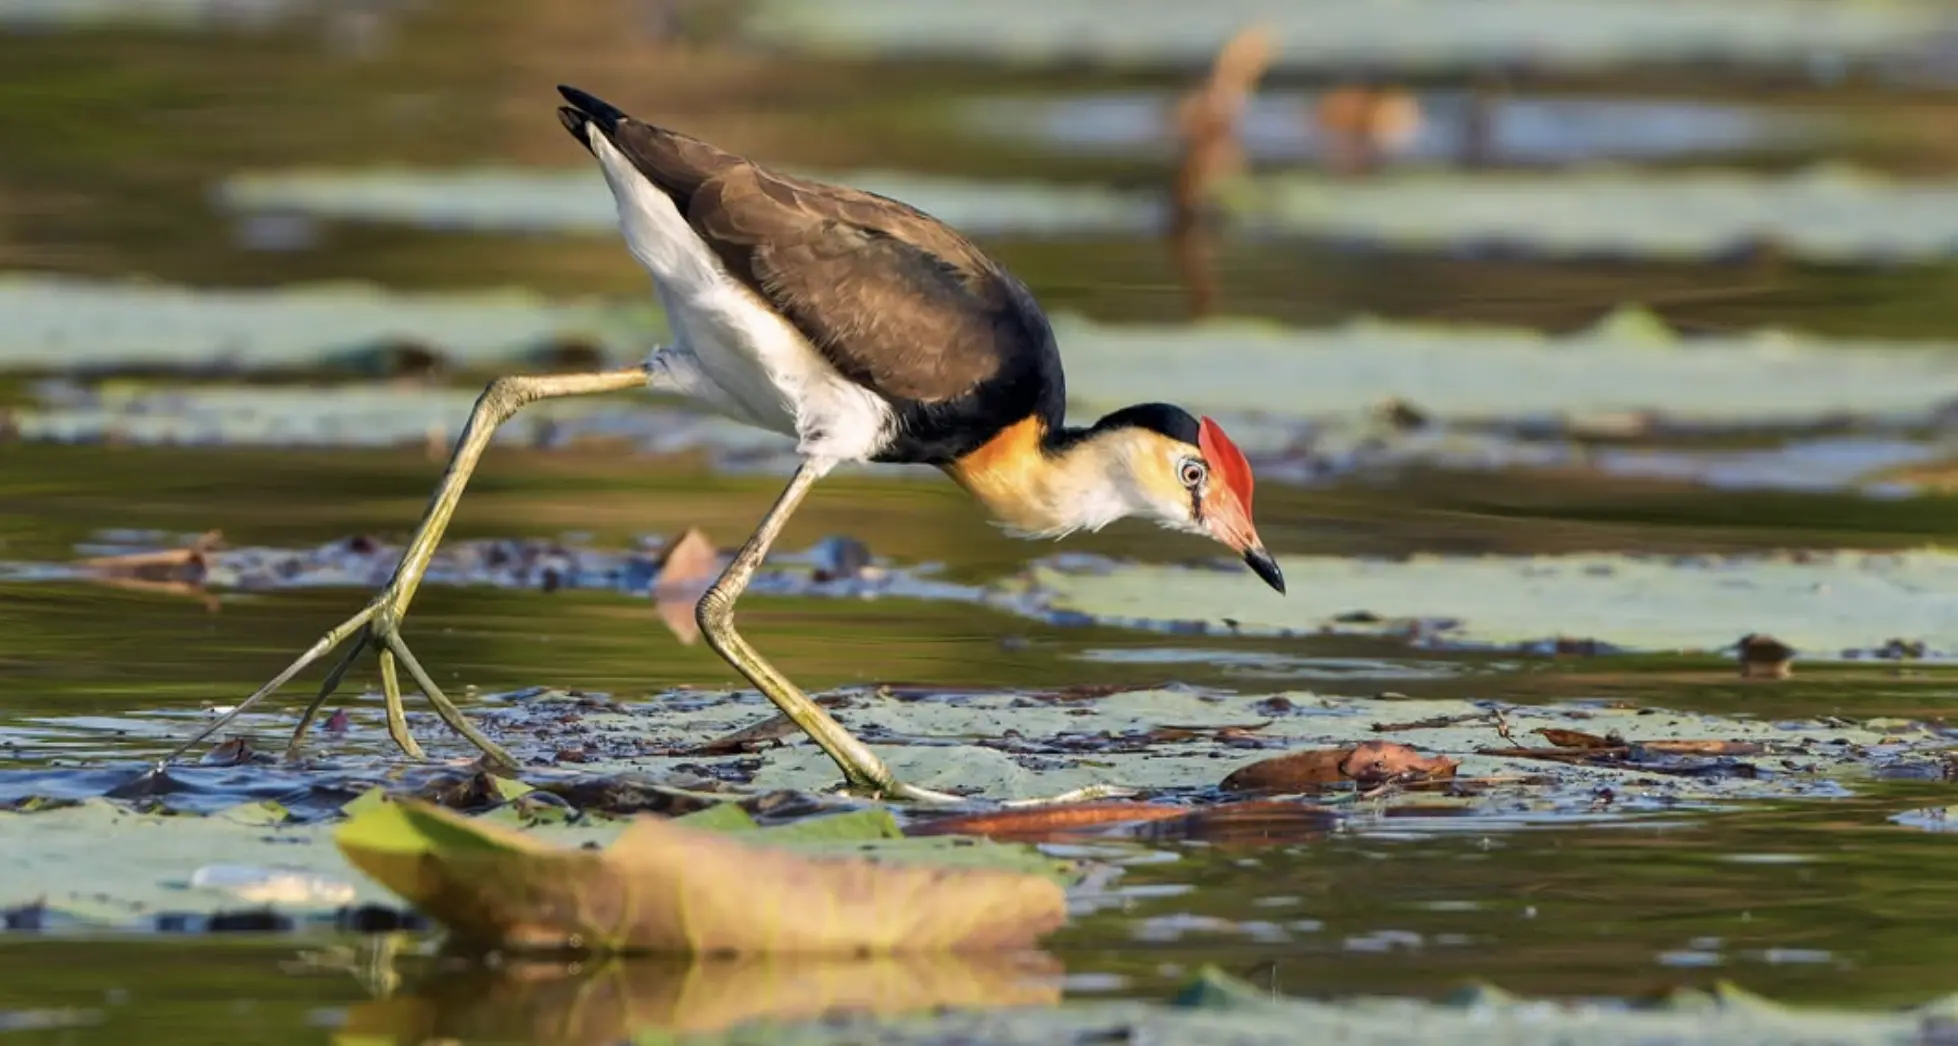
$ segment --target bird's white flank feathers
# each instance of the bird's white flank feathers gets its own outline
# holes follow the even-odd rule
[[[656,351],[649,361],[649,382],[693,397],[739,421],[798,438],[798,452],[809,458],[860,461],[873,456],[894,435],[894,413],[886,400],[842,376],[798,330],[727,273],[715,255],[686,222],[670,198],[644,177],[594,124],[587,123],[586,133],[615,199],[624,240],[634,257],[650,272],[673,334],[673,344]]]

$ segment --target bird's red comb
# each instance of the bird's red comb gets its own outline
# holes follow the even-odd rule
[[[1249,464],[1244,455],[1213,420],[1206,416],[1200,419],[1199,448],[1215,474],[1237,497],[1248,517],[1252,506],[1253,478]]]

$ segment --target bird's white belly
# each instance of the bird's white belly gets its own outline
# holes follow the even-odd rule
[[[798,452],[809,458],[865,461],[885,445],[893,433],[893,413],[886,400],[846,379],[792,326],[731,280],[707,295],[680,296],[661,287],[675,343],[654,353],[653,367],[684,392],[736,420],[798,439]]]
[[[674,344],[656,351],[649,361],[649,384],[685,393],[742,422],[797,438],[799,452],[808,457],[836,460],[865,460],[877,453],[894,434],[894,413],[888,401],[842,376],[799,331],[728,274],[716,256],[685,221],[669,198],[646,180],[600,135],[592,134],[592,146],[618,204],[622,233],[631,252],[651,273],[674,336]]]

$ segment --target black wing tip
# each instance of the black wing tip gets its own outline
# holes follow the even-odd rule
[[[557,111],[560,121],[573,138],[590,149],[590,144],[585,128],[590,121],[585,114],[569,107],[560,107]]]

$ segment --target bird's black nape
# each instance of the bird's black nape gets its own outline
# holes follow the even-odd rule
[[[622,110],[580,89],[566,85],[558,85],[558,92],[572,105],[559,108],[558,113],[561,121],[573,137],[588,148],[591,147],[585,132],[586,124],[594,124],[609,138],[627,117]]]
[[[1093,434],[1125,427],[1142,428],[1194,446],[1199,443],[1200,427],[1198,419],[1180,407],[1163,403],[1145,403],[1126,407],[1102,417],[1087,432]]]

